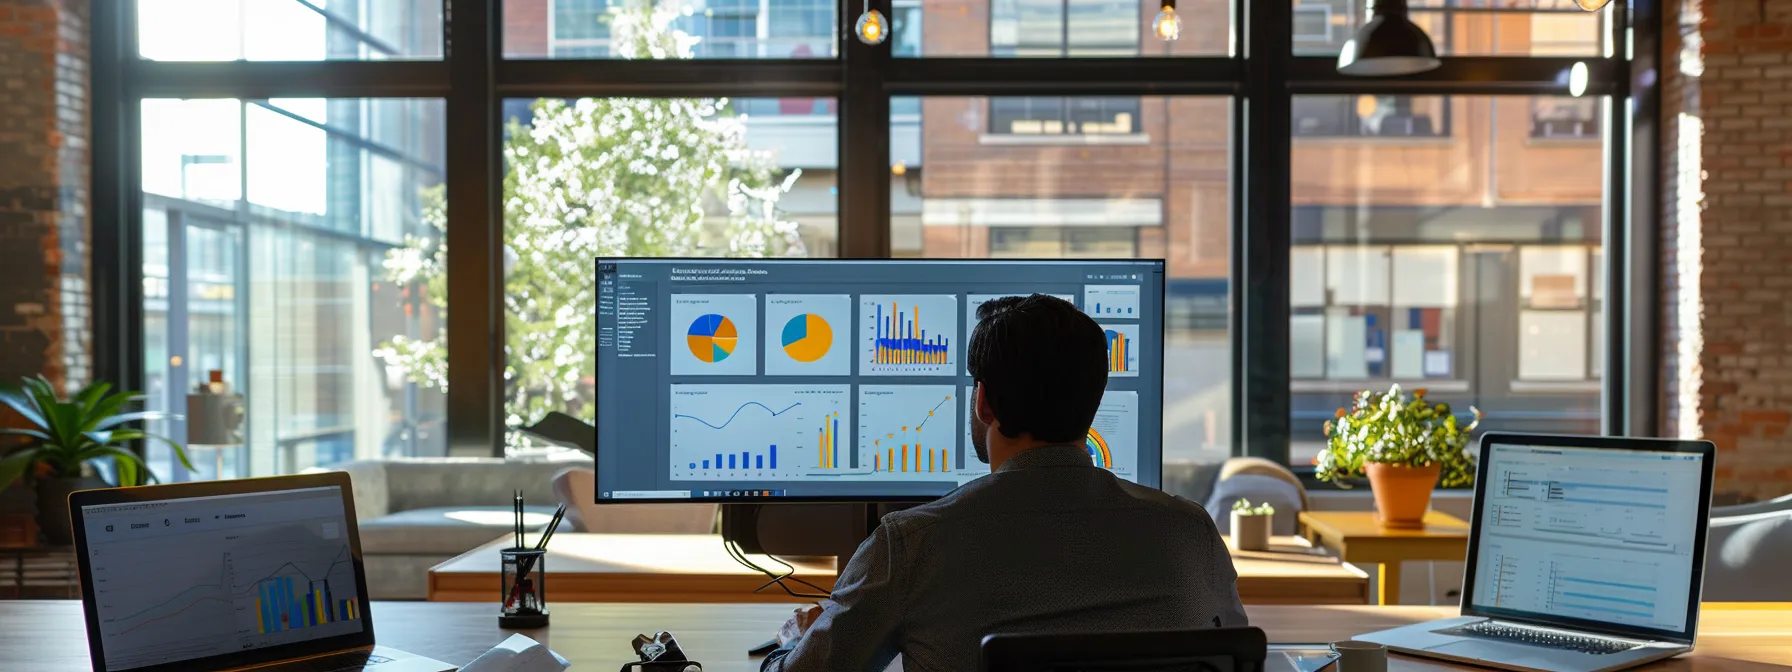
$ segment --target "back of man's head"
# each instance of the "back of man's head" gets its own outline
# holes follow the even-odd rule
[[[1011,439],[1026,435],[1046,443],[1081,443],[1097,412],[1106,384],[1108,371],[1106,335],[1099,325],[1069,302],[1049,295],[1036,294],[1026,297],[1006,297],[982,303],[976,314],[980,321],[970,339],[967,370],[982,388],[985,399],[996,419],[1001,434]]]

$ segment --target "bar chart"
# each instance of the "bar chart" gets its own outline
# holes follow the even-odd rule
[[[840,461],[852,453],[839,451],[838,440],[847,427],[851,388],[847,385],[703,385],[671,385],[670,456],[669,473],[674,479],[715,481],[795,478],[850,467]]]
[[[1086,314],[1099,318],[1111,318],[1136,319],[1140,317],[1140,287],[1136,285],[1089,285],[1084,287],[1083,309]]]
[[[959,469],[953,457],[957,451],[957,407],[954,387],[949,385],[882,386],[862,385],[859,389],[859,436],[860,466],[869,465],[878,478],[931,480],[952,479],[949,474]]]
[[[1110,377],[1136,377],[1140,375],[1139,366],[1140,347],[1140,326],[1136,324],[1102,324],[1108,347],[1108,371]]]
[[[859,370],[862,375],[952,375],[956,372],[957,297],[949,295],[865,295],[861,297],[859,320],[862,332]]]
[[[357,602],[351,597],[335,597],[328,579],[299,581],[290,575],[266,578],[256,584],[255,610],[257,615],[257,633],[268,634],[357,619],[359,610]]]

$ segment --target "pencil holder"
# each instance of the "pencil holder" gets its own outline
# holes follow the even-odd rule
[[[499,621],[500,627],[511,629],[529,629],[543,627],[549,625],[549,613],[545,597],[545,561],[546,551],[523,548],[508,548],[501,551],[501,612]]]

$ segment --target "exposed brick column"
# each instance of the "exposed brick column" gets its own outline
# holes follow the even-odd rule
[[[1715,498],[1721,503],[1770,498],[1792,490],[1792,300],[1792,136],[1792,2],[1770,0],[1683,0],[1666,2],[1664,37],[1668,59],[1664,68],[1664,240],[1664,434],[1712,439],[1719,449]]]
[[[89,378],[89,327],[87,278],[88,174],[88,0],[0,0],[0,382],[12,383],[22,376],[44,374],[60,386],[79,387]]]

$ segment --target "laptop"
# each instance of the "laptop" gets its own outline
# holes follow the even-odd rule
[[[367,669],[377,672],[452,672],[453,665],[376,645],[349,478],[346,472],[84,491],[69,496],[92,665],[95,671],[196,671],[253,670],[331,672]]]
[[[1714,466],[1714,445],[1701,441],[1553,436],[1489,433],[1482,438],[1460,616],[1357,636],[1403,653],[1513,670],[1592,672],[1624,669],[1691,651],[1696,633]]]

